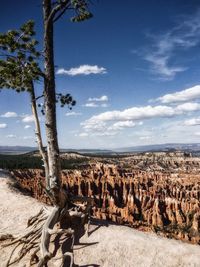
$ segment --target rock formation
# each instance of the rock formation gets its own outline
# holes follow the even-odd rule
[[[193,243],[200,244],[200,174],[191,174],[187,172],[175,172],[171,173],[164,171],[144,170],[125,168],[111,164],[94,163],[89,165],[85,166],[80,170],[64,170],[62,173],[62,184],[65,189],[75,195],[94,197],[94,205],[92,211],[93,216],[100,219],[109,220],[120,224],[124,224],[146,231],[152,230],[164,236],[184,240]],[[33,196],[42,201],[48,203],[48,198],[43,190],[44,174],[42,170],[31,170],[23,171],[17,170],[12,173],[19,182],[22,188],[27,189]]]

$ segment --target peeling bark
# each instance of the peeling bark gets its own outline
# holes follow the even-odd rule
[[[60,172],[61,168],[60,165],[59,150],[57,136],[56,113],[56,103],[55,82],[54,59],[53,29],[53,21],[50,17],[51,12],[52,8],[51,4],[51,0],[44,0],[43,3],[44,27],[44,60],[45,72],[44,89],[45,111],[45,123],[47,143],[47,151],[49,167],[49,181],[50,191],[53,197],[54,202],[56,205],[60,205],[60,196],[59,192],[61,183],[60,182]]]
[[[49,189],[49,168],[47,154],[43,145],[41,131],[39,119],[37,109],[35,93],[34,86],[32,82],[31,87],[30,96],[31,100],[31,104],[32,112],[34,117],[35,125],[35,132],[38,146],[40,154],[41,154],[44,165],[45,172],[45,176],[46,188]]]

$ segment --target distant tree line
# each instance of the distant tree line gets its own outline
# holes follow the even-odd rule
[[[22,154],[24,155],[0,155],[0,168],[3,169],[11,170],[18,169],[44,169],[43,164],[42,158],[38,156],[35,156],[27,154]],[[88,160],[87,158],[78,158],[76,159],[61,159],[61,168],[64,169],[75,169],[79,167],[79,166],[83,164],[87,164]]]

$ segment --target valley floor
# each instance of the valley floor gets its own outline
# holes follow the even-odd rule
[[[108,225],[106,226],[92,225],[90,229],[91,233],[89,237],[82,236],[80,240],[80,244],[74,246],[75,265],[81,267],[99,267],[97,266],[106,267],[179,267],[200,267],[200,246],[187,244],[182,242],[159,237],[151,233],[144,233],[124,226]],[[27,219],[41,209],[42,204],[29,196],[25,196],[17,191],[10,188],[8,184],[10,179],[1,177],[0,180],[0,234],[5,233],[17,234],[25,228]],[[0,266],[3,266],[8,255],[8,249],[0,249]],[[22,263],[13,265],[15,267],[29,267],[26,258]],[[57,262],[53,262],[48,265],[51,267],[55,267],[59,266]]]

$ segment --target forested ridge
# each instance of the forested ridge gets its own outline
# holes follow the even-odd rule
[[[6,155],[0,154],[0,168],[3,169],[13,170],[14,169],[43,169],[43,164],[42,159],[40,156],[36,156],[31,153],[26,153],[28,154],[16,155]],[[61,161],[61,168],[64,169],[74,169],[78,167],[80,165],[88,162],[88,158],[74,158],[66,159],[62,158]]]

